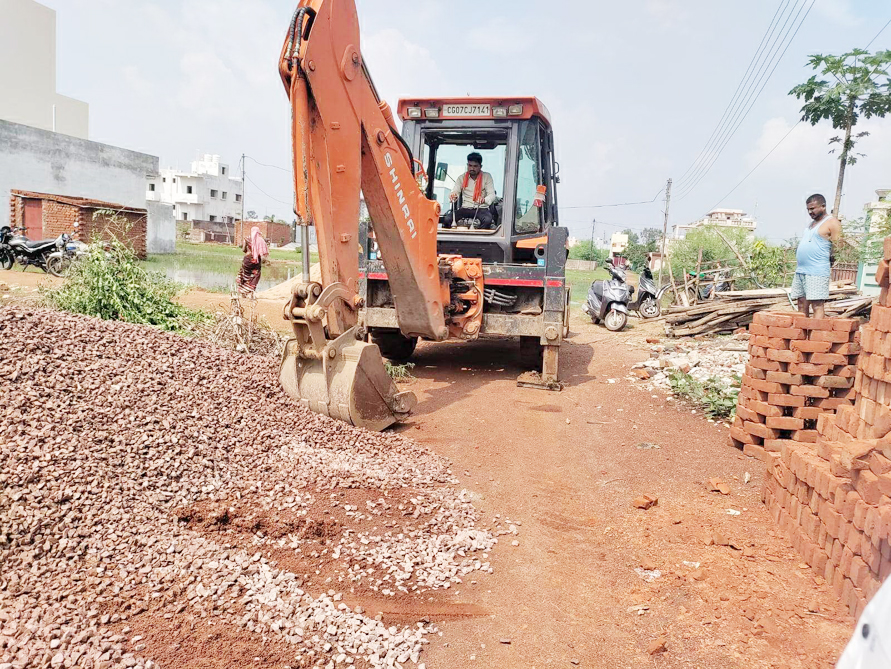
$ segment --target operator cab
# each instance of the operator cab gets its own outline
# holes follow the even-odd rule
[[[421,183],[428,198],[439,202],[441,210],[438,232],[439,253],[481,257],[484,263],[536,263],[549,227],[558,225],[556,199],[557,165],[554,159],[553,136],[547,110],[537,98],[503,100],[484,98],[400,100],[398,110],[403,123],[402,134],[424,171]],[[461,216],[462,199],[453,206],[449,196],[455,186],[460,193],[467,168],[468,154],[477,153],[482,157],[482,171],[491,175],[497,197],[496,201],[486,208],[491,215],[492,223],[481,222],[473,206]]]

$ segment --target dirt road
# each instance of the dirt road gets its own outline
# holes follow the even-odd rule
[[[471,491],[484,523],[511,521],[519,533],[504,535],[490,557],[495,574],[473,576],[435,602],[383,599],[362,603],[369,612],[383,611],[385,619],[439,621],[443,635],[423,654],[427,667],[564,667],[777,668],[832,667],[855,624],[835,598],[776,531],[759,499],[764,466],[729,446],[726,429],[626,379],[631,365],[648,354],[630,343],[641,338],[641,325],[619,336],[578,320],[562,353],[561,372],[567,388],[559,394],[515,387],[520,369],[501,341],[419,346],[411,387],[419,397],[418,412],[400,431],[450,459],[462,485]],[[193,291],[183,300],[194,307],[226,303],[227,296]],[[657,506],[639,511],[631,502],[645,493],[659,498]],[[729,496],[709,491],[712,477],[730,484]],[[269,318],[275,324],[279,306],[269,304]]]
[[[561,373],[568,386],[559,394],[515,387],[518,368],[496,342],[420,346],[416,359],[414,391],[419,395],[419,411],[403,431],[452,459],[463,485],[473,492],[485,519],[496,514],[521,522],[515,548],[507,535],[493,555],[494,577],[464,586],[454,598],[481,606],[485,614],[444,623],[443,643],[432,648],[427,666],[573,667],[719,667],[832,667],[855,623],[775,531],[759,498],[764,466],[729,446],[726,429],[626,380],[630,365],[647,355],[623,342],[639,337],[640,328],[620,336],[579,321],[562,355]],[[660,498],[648,512],[632,507],[632,501],[644,493]],[[730,495],[709,492],[708,480],[717,477],[731,486]],[[635,569],[660,570],[660,577],[646,583]],[[648,653],[664,638],[666,653]]]

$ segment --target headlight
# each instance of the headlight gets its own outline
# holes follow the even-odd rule
[[[421,118],[422,112],[421,107],[409,107],[407,110],[407,114],[409,118]]]

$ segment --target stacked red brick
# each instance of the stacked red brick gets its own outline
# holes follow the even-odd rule
[[[861,341],[863,350],[859,358],[853,388],[855,398],[852,406],[840,406],[836,414],[822,415],[818,421],[818,440],[816,444],[790,442],[784,445],[780,458],[770,467],[762,496],[774,517],[809,564],[830,583],[852,612],[858,615],[891,571],[891,408],[891,295],[889,291],[889,261],[891,257],[891,237],[885,241],[885,256],[876,274],[876,281],[882,288],[878,303],[873,306],[870,322],[863,327]]]
[[[730,432],[733,443],[746,453],[767,461],[769,453],[779,453],[786,442],[817,442],[816,420],[823,413],[853,403],[857,355],[860,350],[857,319],[812,319],[790,313],[758,312],[749,328],[749,361],[742,380],[736,416]]]

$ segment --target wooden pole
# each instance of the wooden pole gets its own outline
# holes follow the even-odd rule
[[[716,226],[715,231],[718,235],[736,256],[742,265],[746,270],[749,270],[749,266],[735,247],[723,234]]]
[[[671,280],[672,289],[675,295],[675,302],[682,305],[686,307],[690,307],[686,294],[679,294],[673,275],[672,267],[670,261],[666,259],[668,267],[670,282]]]
[[[702,256],[703,251],[700,247],[698,254],[697,264],[696,269],[696,275],[694,279],[694,293],[698,298],[700,294],[699,290],[700,284],[700,276],[701,272]]]

